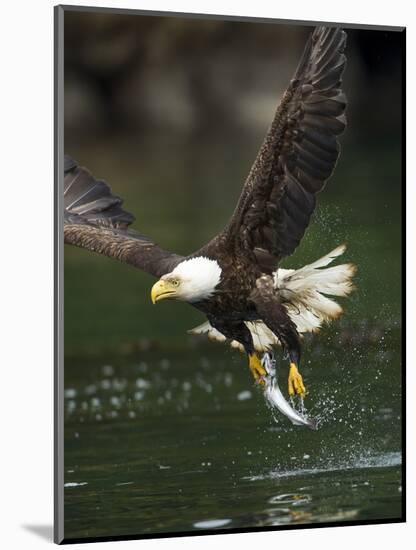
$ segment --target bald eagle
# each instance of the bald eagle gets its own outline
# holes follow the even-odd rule
[[[293,252],[302,239],[316,205],[316,194],[321,191],[334,170],[339,154],[338,136],[344,131],[346,100],[341,88],[341,80],[346,61],[345,54],[346,34],[342,29],[319,26],[311,33],[297,69],[281,100],[257,157],[245,182],[234,212],[225,228],[203,247],[186,257],[165,250],[143,235],[128,228],[135,218],[122,208],[122,199],[113,195],[109,186],[69,157],[64,158],[64,242],[126,262],[159,278],[151,290],[151,301],[155,303],[170,298],[185,301],[206,315],[208,321],[190,332],[206,333],[213,339],[230,342],[248,355],[249,365],[256,382],[262,385],[266,373],[259,356],[279,343],[289,357],[288,394],[304,396],[305,388],[299,369],[301,354],[301,334],[317,331],[323,322],[336,318],[342,311],[341,307],[328,296],[347,296],[351,291],[355,266],[348,264],[326,267],[345,251],[345,246],[340,246],[314,263],[297,270],[279,268],[279,262]]]

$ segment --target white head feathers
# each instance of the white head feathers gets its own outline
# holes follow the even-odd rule
[[[176,267],[168,276],[175,276],[181,281],[177,293],[176,298],[182,300],[190,302],[195,302],[209,298],[215,291],[216,286],[219,284],[222,271],[217,261],[205,257],[199,256],[184,261],[177,265]]]

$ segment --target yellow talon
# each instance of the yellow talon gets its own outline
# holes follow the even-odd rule
[[[263,367],[260,360],[254,352],[253,354],[249,354],[249,367],[257,383],[264,385],[264,379],[263,377],[267,374],[265,369]]]
[[[295,363],[290,363],[289,371],[288,384],[288,392],[290,396],[297,394],[304,398],[306,392],[302,377],[298,370],[298,369]]]

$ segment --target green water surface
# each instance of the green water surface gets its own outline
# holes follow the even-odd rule
[[[346,315],[319,334],[305,339],[301,369],[309,392],[305,402],[309,413],[320,420],[318,431],[292,426],[288,419],[268,408],[261,390],[254,386],[244,356],[221,345],[201,342],[185,333],[204,319],[188,305],[170,302],[152,306],[148,295],[154,279],[128,266],[70,247],[65,247],[65,538],[152,534],[255,527],[400,518],[402,498],[401,442],[401,291],[400,148],[379,145],[374,150],[345,148],[335,176],[319,199],[319,209],[297,253],[283,267],[298,267],[323,255],[342,242],[349,243],[345,259],[358,265],[355,294],[342,301]],[[225,143],[189,149],[174,142],[134,148],[130,143],[113,141],[88,148],[68,143],[68,151],[110,182],[137,217],[136,227],[170,249],[185,253],[194,250],[222,228],[233,208],[257,145],[251,151],[230,150]],[[280,387],[286,392],[287,362],[277,351]]]

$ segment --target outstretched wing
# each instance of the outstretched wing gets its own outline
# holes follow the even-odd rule
[[[184,257],[165,251],[145,236],[133,231],[127,228],[136,219],[122,208],[122,199],[113,195],[109,186],[103,180],[98,180],[85,168],[81,167],[71,158],[65,155],[64,164],[64,243],[75,245],[119,260],[130,264],[157,277],[169,272],[182,261]]]
[[[341,79],[346,61],[344,53],[346,38],[345,32],[339,28],[317,27],[310,36],[298,68],[285,93],[277,110],[273,121],[247,179],[232,218],[223,232],[207,245],[234,247],[250,255],[267,271],[275,270],[277,260],[291,254],[300,242],[308,225],[316,203],[315,195],[321,190],[332,173],[339,155],[338,135],[344,130],[346,123],[344,115],[346,100],[341,88]]]

